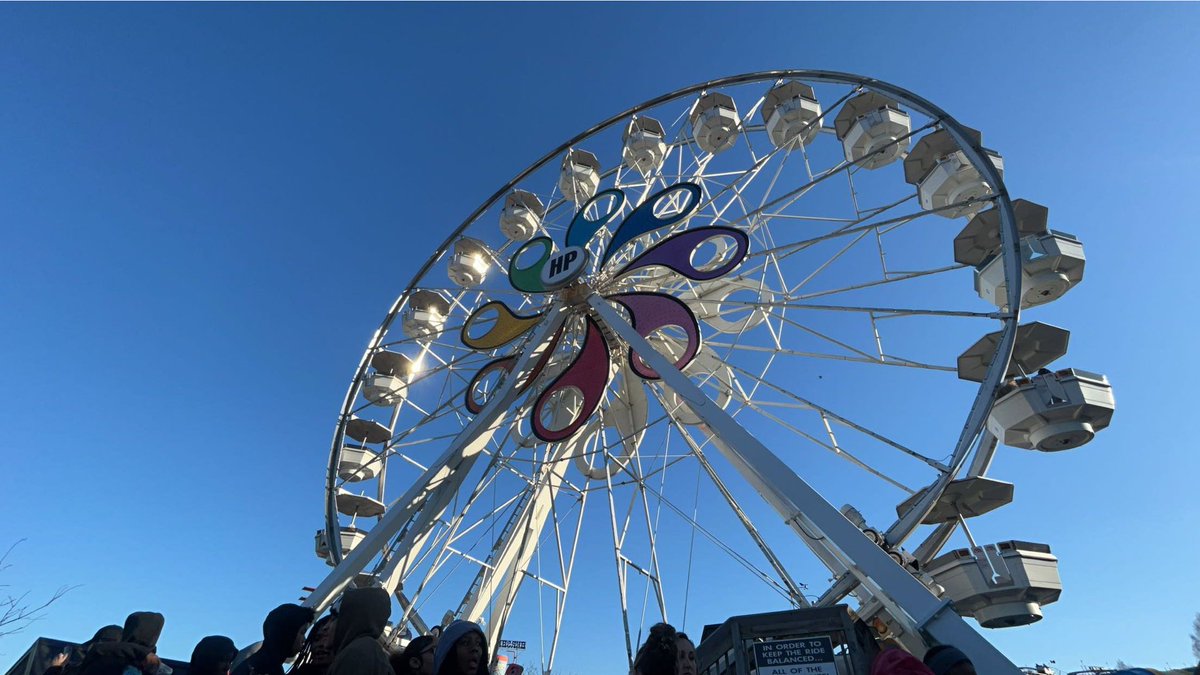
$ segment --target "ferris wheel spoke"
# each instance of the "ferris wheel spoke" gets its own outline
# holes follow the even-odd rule
[[[464,325],[459,324],[445,327],[427,337],[406,337],[401,339],[389,341],[382,341],[377,348],[384,349],[409,345],[417,345],[422,348],[429,343],[433,343],[445,348],[458,348],[462,345],[442,342],[440,338],[444,335],[457,335]]]
[[[865,356],[856,356],[807,351],[767,346],[712,341],[707,344],[714,347],[795,357],[817,359],[895,367],[902,367],[925,370],[948,372],[957,372],[955,367],[930,364],[904,359],[889,355],[885,357]]]
[[[736,373],[760,383],[765,387],[778,394],[782,395],[804,407],[819,413],[823,417],[832,419],[844,426],[859,432],[926,464],[941,473],[946,473],[950,471],[950,467],[902,444],[881,433],[872,430],[867,426],[857,423],[845,416],[837,413],[828,408],[803,397],[787,388],[783,387],[742,368],[735,365],[729,367]]]
[[[851,463],[858,468],[901,490],[910,495],[917,491],[892,478],[859,458],[853,453],[847,450],[838,442],[831,429],[826,427],[830,437],[830,442],[826,442],[804,431],[762,407],[752,400],[746,400],[746,405],[765,418],[773,422],[779,426]]]
[[[785,585],[738,552],[730,545],[692,518],[681,508],[660,492],[652,488],[646,489],[662,501],[660,502],[699,532],[711,543],[715,545],[719,550],[759,579],[790,602],[794,601],[793,596]],[[638,569],[645,575],[647,571]]]
[[[394,447],[401,446],[404,440],[419,430],[424,429],[431,424],[445,419],[450,415],[457,413],[458,404],[454,399],[458,397],[451,397],[444,401],[436,408],[428,412],[415,424],[399,432],[394,432],[392,438],[388,440],[383,449],[385,453],[389,451]],[[449,433],[452,437],[461,432],[461,428],[453,427]],[[466,390],[464,387],[459,393],[461,395],[465,394]]]
[[[667,611],[662,582],[661,569],[659,563],[657,540],[655,533],[658,529],[662,506],[662,498],[659,499],[654,517],[651,516],[648,493],[652,491],[646,480],[638,481],[637,488],[641,496],[642,511],[647,534],[651,572],[649,576],[655,591],[655,596],[663,621],[668,621]],[[660,484],[665,484],[667,471],[664,459],[664,465],[662,469]],[[645,474],[640,469],[642,457],[640,453],[634,456],[639,466],[639,473]],[[643,613],[648,603],[643,599]],[[649,592],[649,584],[646,590]],[[669,435],[667,439],[669,444]]]
[[[817,174],[806,183],[786,192],[778,197],[761,205],[757,208],[738,217],[721,223],[726,226],[739,226],[748,227],[747,223],[753,221],[759,216],[763,216],[769,219],[773,215],[765,213],[768,208],[778,207],[782,210],[790,207],[805,196],[820,184],[845,170],[853,164],[842,162],[837,165]]]
[[[907,196],[877,209],[867,216],[848,220],[823,217],[810,217],[804,219],[811,221],[825,221],[835,223],[843,223],[841,227],[809,238],[791,241],[787,244],[749,254],[747,258],[773,255],[783,259],[820,243],[858,234],[875,231],[898,224],[904,224],[933,213],[933,211],[924,211],[912,213],[875,222],[866,222],[879,215],[914,200],[915,196]],[[777,215],[770,215],[769,219],[774,219]]]
[[[796,328],[817,338],[837,346],[857,356],[867,359],[875,358],[869,353],[861,350],[850,345],[843,341],[839,340],[775,311],[770,311],[766,313]]]
[[[994,319],[1006,318],[1009,314],[1001,312],[982,312],[959,310],[945,310],[922,308],[907,308],[817,304],[787,301],[777,302],[763,301],[759,302],[731,300],[726,299],[721,303],[749,307],[768,307],[805,310],[875,314],[878,320],[912,316],[931,316]]]
[[[431,580],[454,555],[457,559],[456,568],[465,559],[482,566],[487,564],[454,547],[467,514],[482,494],[493,485],[497,475],[493,470],[499,458],[493,455],[483,473],[484,477],[470,493],[464,504],[438,533],[434,532],[439,516],[458,492],[458,485],[445,485],[428,499],[410,532],[397,543],[398,548],[403,547],[403,553],[387,564],[381,571],[381,576],[389,580],[388,587],[404,586],[411,570],[418,569],[422,554],[434,556],[432,562],[414,591],[412,602],[414,607],[420,607],[422,597]],[[443,581],[450,575],[442,576]],[[482,533],[477,541],[482,540]]]
[[[746,123],[753,118],[755,113],[758,112],[765,101],[765,96],[757,99],[739,121],[738,127],[741,133],[740,134],[745,140],[747,151],[752,162],[757,162],[758,158],[754,150],[753,139],[756,134],[751,133],[753,125]],[[768,153],[773,152],[779,148],[772,148]]]
[[[789,296],[788,300],[805,300],[858,290],[903,282],[919,278],[961,270],[970,267],[963,264],[956,264],[928,270],[903,273],[891,278],[870,281],[839,288],[807,293],[799,295]]]
[[[762,537],[757,528],[738,503],[706,457],[702,449],[703,444],[697,442],[685,426],[672,417],[671,426],[687,445],[706,476],[722,496],[726,504],[734,514],[767,560],[779,579],[780,585],[786,597],[796,606],[809,606],[803,592],[806,587],[794,581],[782,563],[779,557]],[[689,518],[676,509],[676,512],[689,521],[693,527],[699,529],[710,542],[717,543],[714,537],[693,518]],[[668,407],[661,391],[661,387],[653,387],[658,402],[664,409]],[[738,562],[748,565],[744,558]]]
[[[880,357],[870,356],[855,356],[798,350],[778,347],[711,341],[709,345],[715,347],[788,356],[885,366],[910,368],[924,370],[947,372],[958,372],[956,367],[925,363],[886,354]]]

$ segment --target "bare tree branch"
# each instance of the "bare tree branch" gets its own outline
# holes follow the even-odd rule
[[[7,594],[0,601],[0,637],[18,633],[43,616],[43,612],[52,604],[58,600],[76,586],[62,586],[41,604],[32,604],[28,601],[29,591],[17,595]],[[11,545],[0,558],[0,573],[10,568],[11,564],[8,560],[11,553],[25,539],[21,539]],[[0,589],[8,589],[11,585],[5,584],[0,584]]]

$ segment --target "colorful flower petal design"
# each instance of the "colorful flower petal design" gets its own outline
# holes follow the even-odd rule
[[[584,316],[585,335],[574,358],[537,396],[528,420],[535,436],[546,443],[567,440],[585,426],[601,402],[612,373],[612,352],[600,325],[590,316]],[[649,267],[663,267],[693,281],[704,282],[726,276],[740,265],[749,251],[749,236],[741,230],[724,226],[706,226],[682,231],[664,238],[634,258],[615,274],[615,279]],[[665,336],[669,342],[680,342],[672,352],[675,367],[683,369],[697,356],[702,344],[699,323],[687,304],[669,294],[650,292],[623,292],[604,296],[627,309],[634,328],[643,338],[673,327],[684,337],[681,341]],[[682,223],[699,209],[703,192],[698,184],[683,182],[668,187],[649,197],[618,225],[593,271],[603,269],[613,256],[643,235]],[[469,347],[485,351],[502,347],[534,329],[544,314],[519,315],[502,302],[489,301],[473,312],[462,329],[461,341]],[[602,234],[628,201],[620,189],[608,189],[596,195],[577,211],[564,239],[567,247],[585,247]],[[526,294],[547,292],[541,272],[556,250],[549,236],[531,239],[514,254],[509,266],[509,284]],[[473,414],[479,413],[488,400],[482,384],[491,373],[502,372],[501,378],[510,375],[518,356],[513,355],[493,360],[481,368],[467,389],[466,408]],[[546,345],[536,364],[517,387],[521,394],[535,382],[561,342],[565,326]],[[654,381],[661,376],[635,353],[629,353],[629,367],[641,378]],[[526,252],[539,250],[533,263],[518,267],[518,258],[530,259]],[[696,256],[709,244],[708,260],[697,264]],[[480,328],[489,320],[494,323],[480,335]],[[601,215],[591,219],[585,214],[590,210]]]

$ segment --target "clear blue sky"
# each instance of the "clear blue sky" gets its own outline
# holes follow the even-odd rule
[[[0,312],[0,424],[4,428],[0,544],[25,537],[2,581],[41,597],[62,584],[80,584],[26,634],[0,640],[0,663],[13,661],[36,634],[76,640],[136,609],[159,609],[169,617],[160,652],[184,659],[202,634],[227,633],[243,644],[256,638],[264,612],[319,581],[326,568],[312,554],[330,433],[359,353],[394,297],[452,226],[529,162],[587,126],[654,95],[716,76],[773,68],[818,68],[857,72],[898,83],[940,104],[1005,154],[1009,190],[1050,206],[1055,227],[1081,235],[1089,258],[1086,283],[1055,305],[1052,321],[1073,331],[1069,365],[1107,373],[1114,384],[1119,407],[1113,427],[1079,451],[1048,457],[1006,450],[994,470],[1018,483],[1021,503],[997,513],[988,528],[999,537],[1050,542],[1061,559],[1065,593],[1036,626],[987,634],[1015,660],[1193,666],[1187,634],[1200,601],[1196,448],[1192,434],[1196,216],[1200,7],[1194,4],[1025,4],[317,5],[0,4]],[[605,645],[564,644],[563,671],[587,672]]]

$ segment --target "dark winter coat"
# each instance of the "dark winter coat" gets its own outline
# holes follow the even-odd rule
[[[120,641],[123,631],[122,627],[118,625],[109,625],[98,630],[91,639],[72,649],[68,661],[61,666],[53,666],[46,669],[43,675],[72,675],[78,673],[84,659],[92,646],[100,643]]]
[[[314,610],[294,604],[285,604],[276,608],[269,613],[263,625],[263,643],[259,650],[244,661],[233,671],[233,675],[283,675],[283,663],[296,654],[295,645],[297,634],[308,624],[314,620]]]
[[[346,590],[341,603],[335,633],[336,656],[326,675],[394,675],[387,652],[379,641],[391,613],[391,601],[388,592],[381,588],[362,588]]]
[[[139,668],[149,655],[154,651],[165,622],[163,615],[155,612],[135,612],[126,619],[120,641],[97,643],[88,651],[79,670],[79,675],[122,675],[127,667]]]

